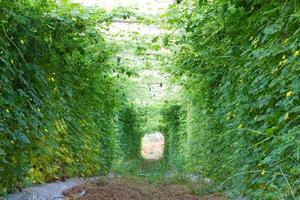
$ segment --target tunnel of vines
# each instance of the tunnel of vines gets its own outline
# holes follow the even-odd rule
[[[287,1],[275,0],[129,0],[125,1],[115,0],[0,0],[0,198],[15,200],[12,196],[38,184],[65,182],[77,178],[97,177],[107,181],[95,186],[88,183],[80,189],[74,189],[64,193],[66,199],[103,199],[101,187],[113,188],[125,184],[124,188],[148,187],[136,189],[134,195],[125,191],[122,199],[159,199],[192,199],[299,200],[300,193],[300,2],[296,0]],[[72,197],[74,191],[80,191],[80,196]],[[167,189],[161,185],[171,184]]]

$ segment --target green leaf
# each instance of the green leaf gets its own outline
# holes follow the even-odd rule
[[[300,106],[297,106],[293,107],[290,111],[291,113],[300,112]]]
[[[14,141],[17,141],[18,140],[22,143],[26,144],[30,144],[30,142],[26,135],[22,133],[19,131],[15,131],[14,133],[13,131],[12,137]]]

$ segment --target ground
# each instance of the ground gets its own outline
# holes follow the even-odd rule
[[[75,187],[64,192],[65,200],[73,200],[77,199],[84,200],[146,200],[222,200],[223,198],[218,194],[207,195],[203,196],[199,196],[193,195],[185,185],[180,185],[172,183],[164,182],[157,184],[150,183],[146,181],[138,180],[140,179],[115,177],[113,178],[109,178],[96,180],[92,182],[79,185]]]
[[[218,191],[217,188],[210,179],[200,177],[194,174],[183,174],[175,171],[171,171],[167,168],[163,160],[147,160],[141,159],[135,162],[130,162],[131,166],[127,164],[120,167],[126,171],[110,173],[106,176],[100,176],[85,178],[69,179],[65,182],[58,181],[51,183],[36,185],[23,189],[22,192],[8,195],[3,199],[12,200],[57,200],[61,199],[72,200],[153,200],[226,200]]]

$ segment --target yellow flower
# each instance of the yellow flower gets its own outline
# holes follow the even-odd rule
[[[262,176],[265,175],[266,171],[264,170],[262,170],[261,174]]]
[[[300,50],[296,50],[298,51],[295,51],[294,56],[299,56],[300,54]]]
[[[68,163],[72,163],[72,159],[68,157],[64,160]]]
[[[286,94],[286,97],[288,97],[292,96],[293,92],[292,91],[288,91]]]
[[[284,119],[286,122],[289,118],[289,113],[286,113]]]
[[[282,64],[285,64],[287,61],[287,59],[284,59],[282,62]]]

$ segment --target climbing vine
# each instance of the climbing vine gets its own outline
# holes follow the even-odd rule
[[[88,10],[75,4],[61,2],[57,4],[53,1],[17,1],[1,0],[0,5],[0,95],[0,194],[21,187],[25,184],[49,181],[74,176],[81,176],[107,172],[113,159],[114,141],[114,115],[116,111],[116,98],[117,92],[115,78],[111,75],[113,66],[108,61],[111,54],[110,48],[104,40],[97,28],[97,23],[101,22],[101,17],[106,15],[100,11]]]
[[[178,102],[166,102],[161,112],[162,117],[161,122],[161,130],[164,134],[165,139],[164,156],[165,161],[169,164],[171,168],[175,168],[178,170],[182,170],[183,164],[185,159],[181,152],[185,150],[184,143],[186,140],[186,125],[185,121],[186,119],[184,107]]]
[[[175,54],[176,60],[173,66],[168,69],[173,75],[184,87],[184,93],[188,103],[182,103],[187,107],[186,134],[184,142],[192,148],[179,155],[189,159],[185,164],[186,168],[202,175],[211,177],[215,182],[220,183],[218,189],[226,189],[230,191],[233,199],[240,195],[253,199],[297,199],[300,193],[299,182],[300,165],[299,154],[300,129],[299,122],[299,93],[300,89],[299,80],[300,45],[299,40],[300,24],[299,11],[300,5],[298,1],[243,1],[239,0],[227,1],[220,0],[214,1],[194,1],[184,1],[179,4],[174,4],[166,16],[170,23],[182,34],[174,45],[178,50]]]
[[[119,159],[121,159],[121,161],[126,161],[134,159],[140,158],[141,146],[141,140],[142,134],[141,130],[142,114],[141,110],[135,107],[135,105],[124,100],[121,106],[117,115],[117,124],[118,142],[120,155]]]

